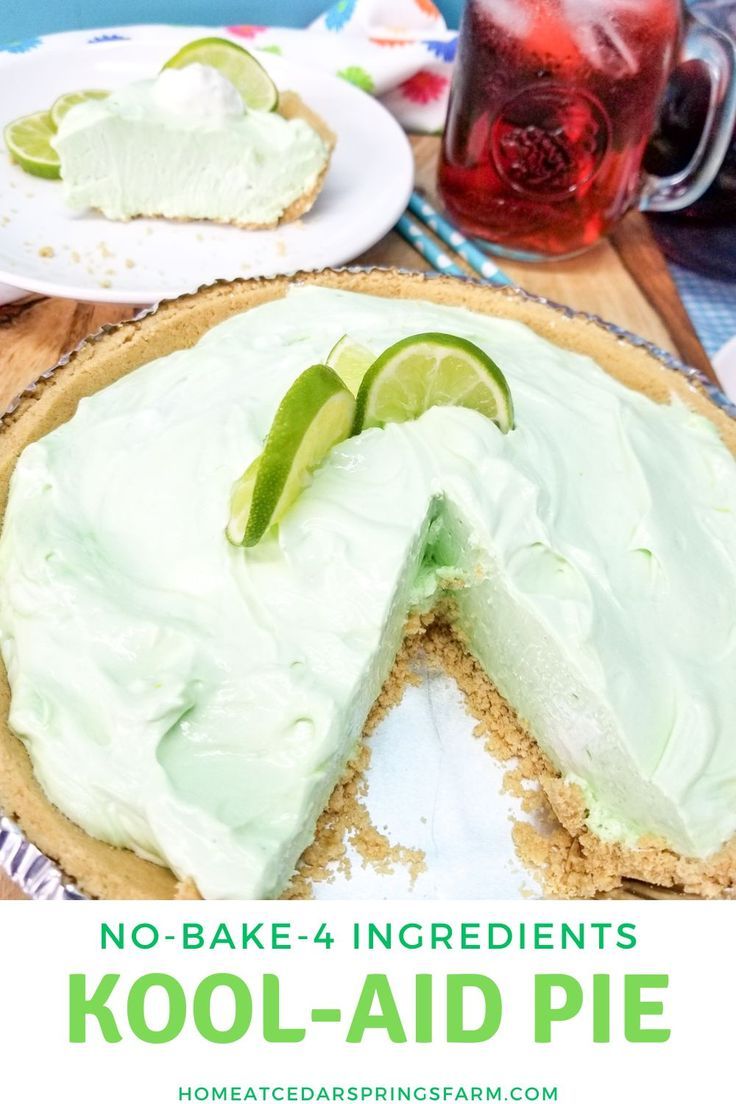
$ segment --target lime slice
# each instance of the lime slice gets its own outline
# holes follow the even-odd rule
[[[326,364],[336,372],[351,391],[356,394],[367,371],[376,359],[375,355],[370,349],[356,342],[346,334],[334,345],[327,358]]]
[[[242,544],[250,511],[256,479],[260,465],[261,457],[259,454],[234,485],[231,494],[229,523],[226,530],[226,534],[231,543],[238,545]]]
[[[56,130],[50,112],[39,112],[15,120],[6,126],[4,132],[5,143],[12,157],[24,171],[36,176],[54,179],[60,177],[60,159],[50,142]]]
[[[215,37],[204,37],[186,45],[165,63],[164,68],[183,68],[193,63],[207,65],[216,69],[233,84],[240,93],[246,107],[253,110],[272,111],[278,106],[278,91],[270,76],[251,53],[229,40]]]
[[[462,406],[477,410],[496,423],[504,433],[513,428],[513,404],[507,381],[499,368],[483,350],[468,340],[444,333],[425,333],[406,338],[394,344],[382,353],[367,372],[358,392],[354,432],[392,422],[399,422],[416,418],[432,406],[445,405]]]
[[[51,118],[54,126],[58,128],[63,118],[71,108],[81,103],[92,100],[98,100],[107,98],[109,92],[101,90],[81,90],[74,92],[66,93],[57,98],[50,109]]]
[[[316,364],[301,374],[286,393],[277,410],[262,452],[235,484],[232,492],[230,517],[226,532],[231,543],[248,547],[256,545],[270,528],[281,520],[309,481],[312,473],[333,447],[350,435],[355,409],[355,400],[334,371],[325,365]]]

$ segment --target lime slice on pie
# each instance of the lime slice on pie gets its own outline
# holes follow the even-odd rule
[[[367,371],[374,362],[376,358],[375,354],[368,348],[354,341],[347,333],[334,345],[327,358],[326,364],[333,369],[352,392],[356,394]]]
[[[61,121],[71,108],[86,101],[104,99],[109,95],[109,91],[99,90],[82,90],[74,92],[66,93],[57,98],[50,109],[51,120],[55,128],[59,127]]]
[[[246,107],[253,110],[272,111],[278,106],[278,93],[277,88],[264,68],[248,51],[229,40],[215,37],[206,37],[188,43],[164,64],[163,68],[183,68],[193,63],[197,63],[215,68],[234,85],[240,93]]]
[[[426,333],[402,339],[375,359],[372,352],[345,334],[330,351],[328,365],[314,364],[297,378],[278,407],[263,450],[233,487],[226,535],[232,544],[253,547],[273,525],[278,523],[309,481],[312,473],[334,445],[365,428],[413,419],[435,405],[465,406],[484,414],[506,432],[513,426],[513,406],[506,378],[490,357],[470,341],[443,333]],[[357,389],[357,402],[348,388]]]
[[[313,472],[333,447],[350,436],[355,410],[355,400],[335,372],[325,365],[316,364],[306,370],[295,380],[278,407],[262,452],[235,484],[231,496],[231,511],[226,533],[231,543],[251,547],[257,544],[269,529],[280,521],[309,481]]]
[[[400,422],[416,418],[432,406],[444,405],[461,406],[476,410],[495,422],[504,433],[513,428],[514,421],[512,400],[508,384],[502,372],[490,357],[471,341],[445,333],[426,333],[405,338],[386,349],[375,361],[364,377],[357,396],[356,418],[353,433],[372,427],[381,427],[390,422]]]
[[[231,493],[230,510],[230,519],[225,533],[232,544],[242,545],[244,537],[252,502],[256,479],[262,457],[258,455],[234,485]]]
[[[13,159],[24,170],[33,175],[53,179],[60,178],[60,159],[49,142],[57,130],[49,113],[44,111],[22,117],[10,123],[5,127],[4,134],[5,143]]]

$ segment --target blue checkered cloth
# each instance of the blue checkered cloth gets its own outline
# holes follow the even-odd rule
[[[670,267],[681,297],[692,320],[702,344],[711,358],[736,332],[736,284],[705,277],[672,263]],[[700,17],[736,37],[736,0],[686,0]]]
[[[672,263],[670,269],[677,285],[679,293],[696,329],[701,342],[710,358],[731,338],[736,334],[736,283],[709,278]]]

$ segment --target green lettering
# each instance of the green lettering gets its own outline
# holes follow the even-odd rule
[[[290,949],[290,922],[274,922],[272,925],[272,949]]]
[[[242,924],[242,943],[243,949],[247,949],[249,943],[253,942],[258,949],[264,949],[264,945],[260,938],[259,933],[263,926],[263,922],[259,922],[250,929],[247,923]]]
[[[347,1043],[360,1043],[367,1029],[384,1029],[393,1043],[406,1043],[406,1035],[387,977],[383,974],[369,974],[366,978],[357,1003],[355,1011],[347,1036]],[[376,1013],[372,1012],[373,1001],[377,998],[380,1011]]]
[[[513,933],[508,925],[501,923],[489,923],[488,927],[489,939],[489,947],[491,950],[500,949],[504,949],[509,946],[512,941]],[[496,941],[496,931],[500,933],[502,941]]]
[[[445,923],[432,923],[432,949],[436,949],[441,945],[451,950],[452,929],[450,925]]]
[[[636,930],[636,925],[632,923],[622,923],[618,928],[619,939],[617,942],[617,946],[622,949],[631,949],[637,945]]]
[[[408,949],[419,949],[422,945],[421,925],[416,922],[408,922],[401,926],[399,932],[399,941],[402,946]],[[417,933],[410,938],[409,933]]]
[[[539,922],[534,925],[534,945],[535,949],[551,949],[553,945],[553,929],[554,925],[550,922]]]
[[[416,976],[415,989],[416,1024],[415,1039],[416,1043],[432,1043],[432,988],[433,980],[431,974],[420,974]]]
[[[235,944],[226,923],[220,923],[217,928],[213,937],[210,943],[210,950],[223,944],[234,950]]]
[[[569,924],[563,922],[562,927],[562,934],[561,945],[563,950],[567,948],[568,942],[570,942],[580,949],[584,949],[585,937],[585,928],[583,922],[578,925],[577,934]]]
[[[69,980],[69,1041],[73,1043],[86,1043],[86,1018],[93,1015],[97,1020],[104,1040],[109,1043],[121,1042],[122,1037],[118,1029],[113,1013],[106,1005],[121,975],[115,974],[105,974],[90,998],[86,997],[86,974],[71,974]]]
[[[593,1042],[598,1043],[610,1043],[610,976],[606,974],[595,974],[593,978]]]
[[[318,931],[315,933],[314,941],[315,943],[324,945],[325,949],[329,950],[334,942],[334,938],[330,932],[325,922],[320,924]]]
[[[123,949],[124,943],[124,926],[121,922],[118,926],[117,936],[107,923],[101,924],[101,949],[107,949],[107,943],[108,939],[119,949]]]
[[[579,982],[574,978],[565,974],[541,974],[535,976],[535,1043],[551,1043],[551,1026],[553,1022],[562,1022],[573,1018],[580,1012],[583,1001],[583,991]],[[552,995],[555,989],[561,989],[564,994],[564,1002],[558,1006],[552,1006]]]
[[[161,973],[150,973],[138,978],[131,986],[128,997],[127,1006],[128,1022],[133,1033],[142,1041],[157,1044],[169,1042],[178,1036],[184,1025],[186,1017],[186,998],[181,984],[170,975]],[[150,990],[157,987],[163,989],[168,998],[168,1018],[163,1028],[153,1029],[148,1026],[145,1014],[145,999]]]
[[[666,1042],[670,1037],[670,1028],[644,1028],[640,1021],[644,1015],[662,1016],[664,1009],[663,1003],[659,1001],[646,1001],[642,999],[642,990],[648,988],[667,989],[669,982],[669,975],[626,975],[624,979],[624,1037],[630,1042],[641,1043],[645,1042],[656,1043]]]
[[[243,979],[230,973],[215,973],[204,978],[197,987],[193,1000],[193,1017],[195,1026],[202,1037],[208,1041],[216,1043],[229,1043],[237,1041],[243,1037],[249,1028],[252,1017],[252,999],[249,988]],[[211,1004],[213,994],[217,988],[227,988],[232,992],[235,1005],[235,1012],[231,1026],[223,1029],[215,1027],[212,1021]]]
[[[479,938],[480,924],[467,922],[461,925],[461,949],[479,949],[480,945]]]
[[[597,930],[598,934],[598,946],[601,950],[605,948],[606,932],[612,928],[611,922],[594,922],[590,925],[593,930]]]
[[[263,976],[263,1029],[264,1039],[268,1042],[287,1042],[292,1043],[301,1041],[305,1035],[305,1030],[301,1028],[288,1028],[280,1026],[280,987],[279,978],[271,973]]]
[[[134,926],[131,935],[133,944],[139,949],[149,949],[153,947],[157,944],[159,937],[159,933],[155,926],[149,923],[141,923]]]
[[[502,1000],[499,988],[491,978],[480,974],[459,974],[447,976],[447,1041],[452,1043],[485,1041],[491,1038],[499,1028],[502,1017]],[[482,1021],[477,1027],[469,1028],[464,1025],[464,995],[467,989],[477,989],[482,995],[484,1003],[484,1011]]]
[[[188,922],[183,925],[182,934],[183,932],[183,949],[200,949],[204,946],[203,925],[192,922]]]
[[[383,932],[380,929],[377,924],[369,922],[367,927],[368,945],[369,949],[373,949],[378,942],[388,950],[391,946],[391,936],[392,928],[389,922]]]

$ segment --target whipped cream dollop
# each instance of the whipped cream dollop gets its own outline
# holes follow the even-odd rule
[[[164,68],[153,83],[152,94],[155,103],[163,111],[195,119],[231,118],[244,114],[245,108],[241,95],[232,83],[216,68],[199,63],[193,63],[181,68]]]
[[[38,778],[52,802],[93,835],[165,863],[209,897],[245,898],[278,895],[294,869],[395,657],[408,608],[427,603],[446,572],[471,584],[453,593],[470,647],[564,776],[583,787],[592,828],[602,837],[631,844],[655,834],[683,854],[706,857],[736,833],[736,463],[711,423],[679,403],[659,405],[620,384],[590,360],[549,343],[518,323],[418,301],[388,300],[315,287],[295,287],[285,296],[225,321],[191,347],[150,363],[79,403],[72,419],[24,450],[14,474],[0,545],[0,641],[12,691],[11,724],[28,748]],[[399,339],[421,331],[446,331],[479,343],[506,373],[514,399],[517,427],[506,436],[478,412],[433,407],[418,420],[367,431],[334,449],[274,535],[252,550],[231,547],[223,535],[232,484],[260,451],[280,399],[304,367],[321,360],[345,332],[377,353]]]

